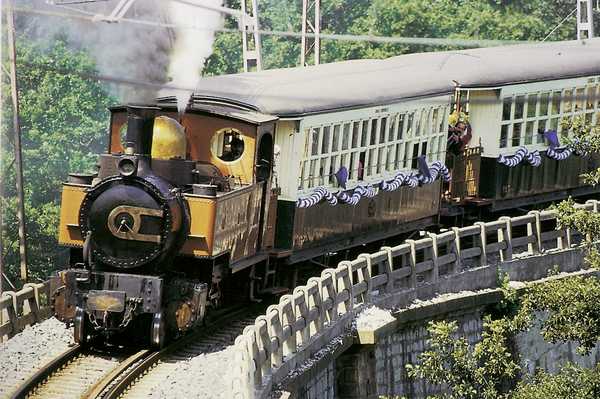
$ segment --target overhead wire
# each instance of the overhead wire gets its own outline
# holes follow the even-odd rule
[[[546,35],[542,41],[543,42],[544,42],[558,29],[577,11],[577,8],[575,8],[572,12],[565,17],[559,24]]]
[[[338,34],[320,33],[320,38],[325,40],[381,43],[394,44],[411,44],[435,46],[452,46],[472,48],[481,47],[490,47],[502,45],[532,43],[531,41],[500,40],[473,39],[427,38],[388,36],[366,35]],[[240,33],[242,28],[207,28],[196,25],[186,25],[164,22],[123,17],[117,21],[121,22],[135,24],[142,26],[153,27],[186,29],[202,31],[206,31],[230,33]],[[35,9],[27,7],[14,7],[15,12],[74,19],[90,22],[98,23],[103,21],[102,16],[86,11],[81,10],[83,15],[79,14],[69,13],[47,10]],[[257,32],[261,35],[268,36],[276,36],[298,38],[303,37],[301,32],[259,29]],[[314,37],[314,34],[308,32],[307,37]]]

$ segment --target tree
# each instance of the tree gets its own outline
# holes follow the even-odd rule
[[[512,381],[515,377],[519,367],[508,348],[507,341],[511,331],[511,324],[509,320],[504,318],[496,320],[487,317],[484,321],[482,339],[472,347],[464,337],[457,337],[457,325],[455,321],[430,322],[428,329],[430,336],[430,349],[419,356],[420,364],[406,366],[409,376],[413,378],[422,378],[433,384],[443,384],[448,386],[450,393],[444,397],[450,399],[479,399],[495,399],[506,395],[506,387],[510,386]]]
[[[419,356],[419,364],[405,366],[410,377],[424,379],[433,384],[445,384],[449,390],[445,398],[498,398],[525,399],[550,398],[563,399],[600,397],[600,365],[591,371],[572,364],[565,365],[558,374],[552,375],[540,370],[532,377],[527,376],[516,384],[520,368],[515,354],[511,352],[509,342],[514,334],[529,329],[532,323],[540,323],[542,336],[547,342],[574,341],[579,343],[578,352],[586,355],[600,340],[600,312],[597,306],[600,301],[600,281],[594,277],[568,277],[530,286],[521,296],[515,295],[515,290],[503,290],[506,302],[497,309],[508,314],[493,321],[489,315],[484,320],[482,339],[474,345],[470,345],[464,337],[457,336],[457,326],[455,321],[431,322],[428,327],[430,348]],[[540,322],[535,316],[544,313],[548,316]]]
[[[369,34],[381,36],[420,37],[460,39],[528,40],[543,40],[572,11],[575,5],[571,0],[465,0],[461,1],[443,0],[428,2],[417,0],[330,0],[321,4],[321,32],[328,33],[362,35]],[[409,44],[385,44],[360,41],[338,41],[323,39],[321,45],[321,58],[323,63],[353,59],[374,58],[384,58],[407,53],[452,49],[459,47]],[[259,2],[260,29],[301,32],[301,0],[267,0]],[[217,34],[213,54],[208,60],[204,73],[210,75],[242,71],[241,34],[226,32]],[[300,63],[300,39],[262,35],[264,69],[296,66]],[[575,38],[575,16],[570,17],[547,40],[566,40]],[[239,9],[239,0],[226,0],[226,6]],[[225,26],[229,28],[237,28],[237,21],[229,17]]]
[[[560,372],[554,375],[540,371],[531,379],[520,382],[511,397],[513,399],[547,399],[551,398],[578,399],[583,399],[596,398],[600,397],[600,364],[592,369],[587,369],[575,366],[571,364],[568,364],[561,368]]]
[[[49,44],[32,42],[22,37],[17,42],[17,65],[20,101],[20,118],[22,129],[25,200],[30,273],[33,280],[45,280],[50,272],[61,266],[57,238],[61,184],[66,180],[68,172],[94,171],[98,153],[105,151],[107,144],[108,106],[116,102],[98,81],[84,77],[79,74],[92,75],[97,72],[92,58],[83,51],[70,50],[65,37],[58,37]],[[2,150],[5,196],[2,207],[6,229],[3,233],[5,246],[3,256],[7,265],[7,275],[14,281],[18,271],[19,254],[16,226],[16,205],[12,145],[6,145]],[[9,101],[3,103],[4,116],[1,131],[5,143],[12,143],[12,109]],[[5,98],[10,98],[10,83],[5,76],[3,88]]]

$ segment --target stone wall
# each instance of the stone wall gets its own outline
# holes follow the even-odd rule
[[[476,344],[481,338],[483,323],[483,316],[490,305],[497,303],[501,298],[501,294],[496,290],[486,290],[478,293],[456,294],[448,295],[433,302],[423,304],[397,314],[397,323],[393,329],[385,329],[379,333],[375,345],[357,345],[373,352],[376,375],[375,394],[363,397],[377,398],[381,396],[390,397],[425,398],[429,395],[438,394],[444,391],[442,387],[430,385],[421,380],[413,380],[408,378],[405,368],[406,364],[416,364],[421,353],[428,349],[428,340],[427,323],[432,320],[456,320],[458,327],[457,336],[465,337],[470,344]],[[577,344],[572,342],[562,342],[553,344],[545,342],[540,333],[539,324],[545,316],[539,313],[537,321],[532,328],[517,335],[514,341],[514,345],[523,373],[532,373],[539,368],[555,374],[568,361],[584,367],[593,367],[600,362],[600,345],[596,346],[587,357],[576,353]],[[358,360],[353,363],[355,373],[367,373],[364,362]],[[335,398],[353,398],[356,396],[348,396],[339,391]],[[598,278],[598,272],[575,272],[574,274],[594,274]],[[348,382],[338,379],[337,388]],[[346,369],[353,367],[346,360],[345,365]],[[352,380],[361,381],[360,377],[353,376]],[[340,360],[348,355],[344,354],[336,363],[337,368]],[[344,375],[352,375],[347,371]],[[361,379],[366,380],[367,374]]]
[[[382,339],[375,346],[375,360],[377,372],[377,394],[386,396],[403,395],[409,398],[423,398],[428,396],[441,393],[440,387],[427,384],[422,381],[414,381],[408,378],[405,367],[406,364],[416,364],[421,353],[428,349],[427,341],[428,337],[427,326],[428,319],[423,321],[409,324],[397,332]],[[482,308],[475,308],[464,311],[456,312],[443,316],[449,320],[456,320],[458,325],[458,335],[466,337],[469,344],[474,344],[481,339],[482,327]]]

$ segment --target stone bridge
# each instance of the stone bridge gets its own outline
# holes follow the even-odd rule
[[[426,348],[426,321],[441,318],[458,319],[459,331],[474,343],[480,338],[482,330],[482,314],[485,307],[500,300],[499,276],[506,273],[513,282],[536,281],[547,277],[549,271],[558,266],[560,271],[570,273],[594,273],[582,270],[583,256],[580,245],[583,238],[578,232],[557,228],[555,211],[533,211],[521,217],[503,217],[496,221],[460,228],[453,228],[439,234],[428,234],[419,240],[409,240],[395,247],[383,247],[379,252],[359,255],[355,260],[340,262],[337,268],[325,269],[320,276],[309,279],[307,285],[295,288],[292,294],[281,297],[279,304],[273,305],[236,339],[236,361],[232,367],[234,397],[242,399],[275,397],[320,398],[375,398],[379,395],[421,397],[437,392],[438,387],[429,387],[407,379],[403,364],[416,362],[417,355]],[[553,372],[561,361],[567,359],[586,364],[596,364],[600,359],[598,348],[587,358],[578,358],[572,346],[550,347],[532,332],[516,338],[522,343],[519,349],[524,368],[531,370],[539,365]],[[390,309],[406,309],[393,312],[395,320],[374,331],[358,331],[353,323],[358,312],[372,305]],[[599,201],[592,200],[576,207],[598,212]]]
[[[320,276],[311,278],[306,285],[295,288],[292,294],[281,297],[279,304],[273,305],[238,337],[235,344],[236,360],[231,368],[234,397],[242,399],[276,397],[321,398],[395,396],[424,397],[438,389],[407,380],[403,365],[417,361],[417,355],[426,348],[426,321],[438,318],[458,319],[460,332],[474,343],[480,338],[482,327],[481,314],[486,306],[499,300],[499,275],[506,273],[512,281],[532,281],[544,279],[556,265],[564,272],[579,273],[584,261],[580,246],[583,237],[578,232],[557,228],[555,211],[533,211],[528,214],[446,231],[439,234],[428,234],[419,240],[409,240],[395,247],[384,247],[378,252],[360,255],[354,260],[341,262],[337,267],[323,270]],[[0,339],[6,340],[28,325],[44,320],[51,315],[48,283],[27,285],[19,292],[5,291],[0,298]],[[562,360],[567,359],[590,365],[600,362],[598,347],[588,358],[578,358],[571,346],[553,347],[535,340],[534,335],[522,335],[520,352],[524,368],[531,370],[538,366],[553,371]],[[360,311],[372,305],[394,310],[394,321],[372,331],[358,331],[352,322]],[[600,202],[593,200],[577,206],[597,213]]]

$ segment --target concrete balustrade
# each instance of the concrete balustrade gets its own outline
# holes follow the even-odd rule
[[[16,292],[12,291],[5,291],[0,299],[0,338],[3,342],[21,331],[27,326],[44,320],[50,317],[51,313],[50,298],[50,286],[48,281],[43,283],[33,283],[25,284],[21,290]]]
[[[556,228],[556,211],[533,211],[519,217],[501,217],[498,221],[476,223],[472,226],[451,229],[438,234],[428,233],[425,237],[415,240],[408,240],[394,247],[384,247],[372,254],[362,254],[353,260],[340,262],[337,267],[323,270],[320,276],[309,279],[307,285],[295,288],[292,294],[283,296],[278,305],[273,305],[238,337],[235,343],[236,357],[239,361],[234,370],[233,387],[234,397],[244,399],[263,397],[290,372],[328,345],[333,338],[349,330],[355,313],[366,305],[381,303],[386,296],[406,294],[407,298],[419,298],[417,291],[453,278],[461,279],[463,272],[492,265],[510,266],[510,262],[548,252],[569,250],[582,235],[567,229]],[[599,201],[593,200],[575,207],[595,212],[599,210]],[[465,285],[451,283],[444,286],[444,292],[459,292]],[[495,269],[485,273],[488,281],[498,273]]]

